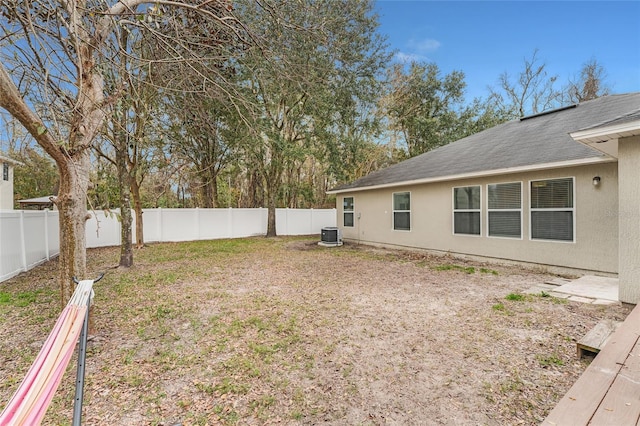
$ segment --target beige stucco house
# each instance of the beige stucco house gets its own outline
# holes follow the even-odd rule
[[[0,183],[0,210],[12,210],[14,207],[14,198],[13,175],[14,166],[21,163],[1,155],[0,156],[0,166],[1,170]]]
[[[551,270],[568,269],[578,272],[620,276],[620,301],[635,303],[640,302],[640,93],[609,96],[508,122],[410,159],[331,190],[337,199],[338,223],[344,240],[377,245],[424,249],[443,253],[541,265]]]

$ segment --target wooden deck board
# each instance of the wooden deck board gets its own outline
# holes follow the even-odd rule
[[[591,420],[591,425],[636,425],[640,417],[640,338],[633,349],[617,377]]]
[[[602,349],[582,375],[560,401],[545,420],[542,425],[585,426],[591,424],[597,411],[598,415],[597,420],[603,419],[602,425],[636,425],[637,419],[632,421],[630,416],[628,423],[613,422],[604,418],[606,414],[628,412],[632,417],[634,405],[626,405],[630,400],[620,402],[626,409],[614,409],[619,406],[612,401],[622,396],[617,392],[623,392],[625,396],[629,394],[634,395],[640,391],[640,381],[634,379],[638,369],[637,361],[640,356],[637,346],[640,334],[640,304],[628,316],[624,322],[611,337],[606,346]],[[602,410],[597,410],[602,406]]]
[[[585,352],[596,354],[600,352],[612,335],[622,323],[611,320],[605,320],[600,322],[582,338],[577,343],[577,354],[579,358],[583,357]]]

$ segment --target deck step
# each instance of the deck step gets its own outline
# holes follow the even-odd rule
[[[600,351],[605,345],[611,336],[623,322],[611,320],[605,320],[600,322],[577,342],[577,355],[579,359],[586,355],[593,356],[600,352]]]

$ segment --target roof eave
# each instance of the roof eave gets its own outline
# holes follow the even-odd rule
[[[453,175],[433,177],[420,179],[368,186],[349,188],[327,191],[326,194],[335,195],[342,193],[347,193],[390,188],[440,182],[494,176],[515,173],[529,172],[579,166],[604,163],[615,162],[616,158],[609,156],[600,156],[583,159],[531,165],[490,170]]]
[[[618,139],[627,137],[640,136],[640,120],[635,120],[619,124],[602,126],[570,133],[570,136],[576,141],[615,158],[617,158],[617,145]]]

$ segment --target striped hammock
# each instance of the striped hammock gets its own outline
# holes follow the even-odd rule
[[[92,287],[95,280],[83,280],[78,283],[71,299],[60,315],[54,327],[23,381],[5,408],[0,415],[0,426],[35,425],[40,423],[61,381],[62,377],[71,358],[82,329],[89,300],[92,295]]]

